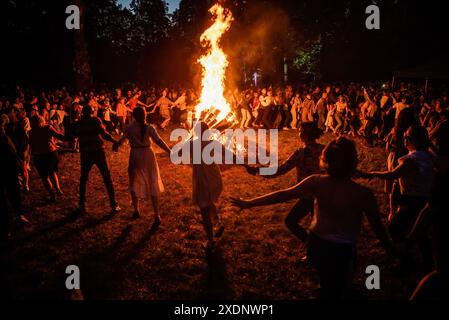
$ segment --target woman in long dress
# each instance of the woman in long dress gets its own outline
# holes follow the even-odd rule
[[[153,141],[169,155],[171,150],[158,134],[154,127],[146,123],[146,111],[142,108],[138,107],[133,110],[133,116],[134,120],[127,128],[123,137],[117,143],[114,147],[115,151],[128,139],[131,147],[128,172],[129,176],[130,192],[134,208],[134,218],[140,218],[139,203],[140,199],[144,200],[151,199],[155,216],[154,226],[159,226],[161,220],[159,214],[159,201],[160,195],[164,190],[156,157],[152,147]]]

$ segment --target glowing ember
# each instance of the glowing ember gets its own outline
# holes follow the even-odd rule
[[[222,36],[230,27],[233,20],[232,13],[218,4],[216,4],[208,11],[216,17],[213,25],[202,34],[200,40],[203,46],[208,48],[208,53],[200,58],[198,61],[203,66],[202,91],[199,104],[196,107],[196,116],[199,117],[203,111],[208,110],[214,111],[218,110],[220,111],[217,117],[218,121],[224,120],[231,111],[230,105],[226,100],[224,96],[224,88],[225,72],[228,64],[227,56],[220,47],[220,40]]]

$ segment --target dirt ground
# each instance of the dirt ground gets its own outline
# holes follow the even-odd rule
[[[129,148],[125,145],[118,154],[107,151],[118,200],[124,211],[110,219],[107,194],[97,168],[91,172],[88,188],[88,214],[74,220],[70,217],[77,205],[79,177],[79,154],[69,153],[61,155],[60,164],[61,185],[65,194],[57,204],[45,204],[46,194],[34,169],[31,178],[31,193],[24,195],[26,211],[32,225],[19,233],[19,237],[12,247],[3,248],[1,255],[5,285],[1,290],[18,299],[69,299],[65,284],[65,268],[69,265],[78,265],[81,272],[81,288],[86,299],[180,299],[184,300],[199,299],[310,299],[316,297],[317,279],[315,272],[300,260],[305,255],[305,246],[293,237],[282,224],[293,203],[289,203],[240,212],[230,205],[230,197],[252,197],[293,185],[296,177],[294,171],[283,177],[272,179],[249,176],[243,168],[236,166],[221,167],[225,188],[219,206],[226,229],[219,250],[207,255],[202,246],[205,240],[198,209],[191,205],[191,167],[171,165],[169,157],[157,154],[166,191],[161,200],[162,225],[156,233],[151,233],[152,216],[150,203],[146,203],[141,220],[133,220],[128,186],[127,167]],[[397,274],[391,267],[393,261],[386,257],[365,220],[358,251],[358,265],[354,281],[354,299],[407,299],[419,279],[420,274]],[[358,140],[361,170],[380,170],[385,168],[386,152],[381,148],[368,149]],[[296,131],[280,132],[280,161],[285,160],[299,145]],[[373,263],[381,268],[381,290],[372,293],[365,289],[365,268]],[[375,190],[382,213],[387,214],[387,197],[383,192],[383,182],[373,180],[369,186]],[[329,142],[333,136],[324,136],[321,143]],[[168,139],[168,132],[163,137]]]

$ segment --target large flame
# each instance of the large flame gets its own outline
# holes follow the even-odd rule
[[[202,34],[200,40],[203,46],[209,48],[207,54],[201,57],[198,61],[202,66],[203,70],[202,75],[202,91],[199,103],[196,107],[196,114],[198,118],[204,110],[220,111],[217,117],[218,122],[224,119],[232,112],[229,104],[224,97],[224,86],[225,74],[228,64],[227,56],[220,47],[220,41],[223,34],[228,31],[233,20],[232,14],[228,9],[224,9],[220,4],[215,4],[209,11],[215,18],[214,24]]]

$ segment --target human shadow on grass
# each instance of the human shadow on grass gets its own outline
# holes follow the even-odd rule
[[[110,214],[108,214],[99,219],[88,218],[84,223],[73,228],[71,228],[61,234],[56,233],[54,236],[51,233],[60,229],[83,218],[85,216],[79,216],[77,210],[71,212],[68,216],[46,226],[42,227],[35,231],[21,237],[15,239],[13,243],[14,246],[19,246],[27,243],[32,241],[36,241],[39,237],[49,236],[44,240],[48,241],[61,243],[67,240],[73,236],[78,236],[81,232],[92,229],[96,228],[105,223],[112,220],[115,216]]]
[[[111,294],[115,294],[119,291],[124,279],[124,275],[126,264],[121,264],[118,258],[118,253],[123,244],[125,243],[132,232],[132,226],[128,226],[122,230],[121,234],[106,248],[99,250],[95,250],[85,255],[77,262],[82,273],[83,277],[83,294],[86,299],[112,299]]]
[[[139,254],[142,250],[147,248],[148,244],[159,229],[159,226],[153,224],[149,231],[136,243],[131,247],[127,249],[127,254],[119,258],[119,263],[122,264],[126,264],[133,260],[137,258]]]
[[[68,215],[68,216],[53,222],[49,224],[39,228],[31,233],[22,235],[15,238],[8,244],[11,246],[17,246],[22,245],[28,242],[33,241],[40,237],[48,234],[58,229],[62,228],[70,223],[75,222],[76,218],[72,215]]]
[[[99,251],[91,253],[84,257],[80,265],[80,269],[84,270],[84,280],[85,284],[83,293],[86,298],[95,299],[111,299],[111,293],[116,295],[120,290],[122,284],[126,276],[126,269],[130,262],[136,259],[141,251],[146,248],[149,243],[158,230],[158,225],[153,225],[151,229],[136,243],[129,247],[124,248],[125,254],[120,255],[119,250],[131,233],[132,226],[125,228],[119,237],[109,246],[100,252]]]
[[[207,273],[205,276],[204,290],[201,294],[200,298],[209,300],[224,299],[231,299],[234,295],[233,289],[231,288],[228,277],[226,265],[222,252],[220,248],[216,248],[215,250],[206,250]]]

